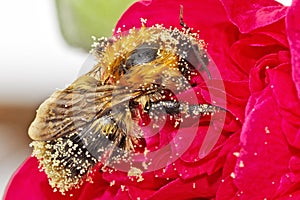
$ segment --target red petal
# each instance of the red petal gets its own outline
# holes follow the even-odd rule
[[[198,178],[194,180],[193,179],[184,181],[179,178],[173,181],[161,188],[152,195],[154,196],[149,197],[149,200],[170,199],[193,199],[210,198],[214,197],[216,188],[218,187],[218,179],[220,174],[215,174],[214,176],[206,177],[208,176],[203,176]]]
[[[122,30],[127,30],[133,27],[141,27],[141,23],[140,19],[143,18],[148,20],[146,25],[151,26],[157,24],[162,24],[166,27],[176,27],[181,28],[180,21],[179,22],[180,5],[182,5],[184,9],[184,20],[187,25],[192,28],[196,31],[198,30],[202,31],[207,32],[209,31],[208,27],[214,26],[219,23],[226,22],[225,12],[218,0],[206,0],[202,1],[184,0],[180,0],[176,1],[168,0],[160,1],[162,0],[142,0],[132,5],[123,15],[120,19],[116,26],[118,28],[122,28]],[[126,25],[125,29],[122,25]],[[219,15],[215,15],[216,12]]]
[[[237,158],[236,155],[240,150],[240,148],[237,141],[240,134],[235,134],[230,138],[228,142],[230,144],[225,144],[225,148],[220,153],[220,157],[221,159],[225,159],[222,172],[222,179],[219,187],[216,194],[216,199],[221,200],[225,200],[230,199],[235,200],[233,199],[238,199],[240,198],[236,195],[239,195],[238,190],[234,183],[232,178],[231,175],[234,170]]]
[[[283,134],[282,133],[281,123],[282,119],[276,108],[277,106],[270,88],[267,88],[262,94],[257,97],[253,108],[246,118],[241,135],[241,154],[237,161],[234,181],[239,190],[243,192],[243,198],[248,199],[269,198],[273,196],[280,182],[281,176],[287,172],[287,166],[289,161],[290,153]],[[276,156],[274,156],[274,152],[276,152]]]
[[[34,157],[29,157],[18,170],[12,178],[9,184],[5,196],[4,194],[5,200],[29,200],[27,199],[33,200],[50,199],[48,200],[57,199],[78,199],[80,192],[79,190],[74,190],[67,193],[63,195],[59,192],[53,192],[53,188],[51,188],[48,182],[48,178],[46,176],[44,172],[40,172],[38,168],[38,160]]]
[[[300,46],[299,42],[300,32],[300,28],[299,23],[300,25],[300,19],[299,15],[300,11],[300,1],[298,0],[294,0],[291,6],[288,11],[286,21],[287,25],[287,34],[290,46],[291,55],[292,59],[292,75],[294,83],[296,86],[298,94],[298,98],[300,98],[300,61]]]
[[[285,17],[286,11],[287,8],[282,6],[282,4],[272,0],[265,0],[247,1],[225,0],[221,0],[233,24],[236,24],[239,28],[239,30],[243,33],[249,32],[255,29],[272,24],[277,21],[284,17]]]

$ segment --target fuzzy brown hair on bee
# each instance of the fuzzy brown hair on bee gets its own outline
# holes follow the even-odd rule
[[[199,116],[206,114],[212,114],[219,111],[220,107],[207,104],[199,104],[191,105],[177,100],[173,97],[190,88],[191,77],[204,70],[210,78],[207,66],[209,61],[203,43],[196,35],[186,31],[175,29],[167,29],[158,25],[147,28],[143,26],[139,29],[132,28],[128,32],[119,34],[109,39],[104,38],[97,40],[92,51],[98,62],[90,71],[76,80],[65,89],[57,91],[38,108],[36,116],[29,129],[29,136],[34,140],[31,145],[34,149],[32,154],[37,157],[41,167],[48,176],[50,185],[63,193],[71,188],[78,187],[89,178],[88,174],[96,163],[101,162],[105,164],[117,161],[126,157],[126,152],[132,152],[142,142],[143,132],[139,124],[142,114],[148,114],[153,120],[163,113],[175,117],[180,121],[180,115]]]

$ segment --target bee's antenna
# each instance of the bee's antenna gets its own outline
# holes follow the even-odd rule
[[[180,17],[179,15],[180,19],[180,25],[186,29],[190,30],[188,29],[190,29],[185,23],[183,19],[183,5],[180,5]]]

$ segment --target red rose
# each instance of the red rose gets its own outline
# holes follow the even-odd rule
[[[189,147],[177,160],[161,169],[144,173],[142,182],[131,180],[126,173],[118,171],[110,173],[97,170],[93,178],[93,183],[86,183],[79,189],[73,189],[64,196],[50,188],[47,178],[43,172],[39,172],[37,160],[33,158],[29,158],[15,175],[10,184],[6,193],[5,199],[145,199],[271,199],[300,198],[299,186],[300,180],[300,144],[299,140],[300,128],[300,87],[299,58],[300,46],[298,41],[300,34],[299,25],[300,17],[296,15],[300,10],[300,1],[294,1],[292,6],[288,8],[272,0],[243,1],[239,0],[204,0],[200,1],[186,0],[177,1],[167,0],[144,0],[134,4],[123,14],[116,27],[121,27],[122,31],[141,26],[140,18],[148,19],[146,26],[162,24],[166,27],[176,27],[181,28],[179,22],[179,9],[182,4],[184,8],[184,22],[195,31],[200,31],[200,35],[207,44],[207,51],[216,64],[215,69],[209,68],[212,74],[220,72],[222,79],[214,78],[208,81],[207,87],[203,85],[200,78],[194,80],[196,86],[190,91],[186,91],[183,96],[198,92],[197,99],[209,101],[210,94],[216,99],[225,92],[214,86],[221,84],[225,86],[227,114],[223,128],[217,143],[205,158],[198,157],[202,147],[209,144],[205,143],[204,134],[209,126],[199,126]],[[181,152],[181,142],[174,139],[174,127],[167,124],[158,134],[146,140],[148,149],[160,147],[171,142],[171,149],[175,152]],[[192,128],[188,126],[180,128],[183,133],[190,133]],[[158,164],[160,159],[164,159],[165,154],[158,154]]]

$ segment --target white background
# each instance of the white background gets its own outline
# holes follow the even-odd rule
[[[85,62],[88,55],[79,50],[68,47],[61,38],[58,27],[55,8],[54,4],[54,0],[28,0],[24,1],[20,0],[10,0],[8,1],[1,1],[0,16],[0,103],[23,104],[35,104],[43,100],[57,88],[62,88],[76,78],[81,65]],[[23,143],[19,141],[11,135],[9,127],[2,126],[0,121],[0,196],[2,196],[7,182],[12,174],[24,159],[30,154],[30,150]],[[282,1],[285,5],[289,5],[292,0]]]

